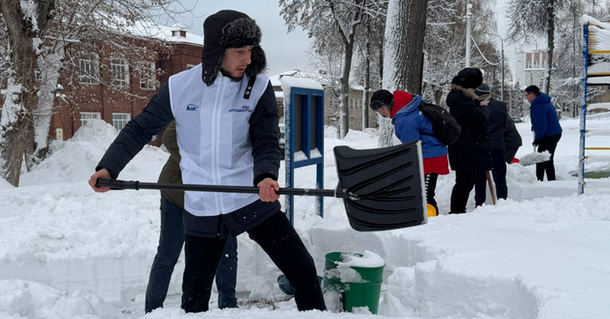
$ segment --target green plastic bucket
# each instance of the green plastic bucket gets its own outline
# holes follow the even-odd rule
[[[343,309],[348,312],[352,312],[354,307],[367,307],[372,314],[377,314],[381,288],[381,284],[383,280],[383,270],[384,266],[376,267],[361,267],[353,266],[349,267],[358,274],[361,279],[351,282],[350,280],[342,281],[340,277],[340,272],[337,267],[337,262],[343,262],[342,254],[347,254],[360,257],[364,256],[358,253],[330,252],[325,255],[325,268],[323,286],[324,292],[332,291],[339,292],[343,299]]]

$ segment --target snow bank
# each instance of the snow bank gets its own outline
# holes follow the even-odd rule
[[[295,228],[310,251],[320,275],[324,268],[325,254],[331,251],[375,253],[385,264],[379,315],[406,318],[523,318],[528,319],[607,318],[610,255],[604,253],[610,240],[609,190],[588,190],[585,196],[576,196],[576,178],[569,173],[577,169],[578,120],[561,121],[564,131],[555,156],[558,182],[537,182],[534,166],[509,165],[508,169],[509,199],[474,209],[472,198],[468,205],[469,213],[459,216],[447,215],[454,174],[439,177],[436,196],[442,215],[429,220],[427,225],[384,232],[356,232],[349,227],[342,199],[324,198],[324,219],[315,214],[315,198],[295,197]],[[105,149],[116,135],[111,126],[92,123],[78,132],[74,139],[54,145],[54,153],[38,167],[23,176],[24,185],[18,188],[0,186],[0,278],[0,317],[29,318],[244,318],[378,318],[371,315],[324,312],[297,312],[294,300],[286,300],[275,282],[280,273],[259,246],[245,235],[239,236],[238,297],[241,309],[219,311],[212,296],[210,313],[185,315],[179,306],[183,257],[178,261],[164,308],[143,316],[144,293],[159,234],[159,193],[155,191],[114,191],[104,194],[96,194],[85,184]],[[331,188],[338,184],[332,148],[340,144],[356,148],[374,148],[378,144],[373,132],[350,131],[345,140],[335,139],[336,130],[328,127],[325,131],[325,186]],[[120,178],[155,181],[168,154],[157,148],[146,147],[125,169]],[[295,187],[315,188],[315,166],[295,170]],[[529,124],[521,123],[516,125],[525,143],[516,156],[521,157],[530,152],[532,139]],[[590,127],[608,127],[610,119],[588,120]],[[606,143],[604,136],[588,138],[590,145]],[[281,168],[280,184],[285,184]]]

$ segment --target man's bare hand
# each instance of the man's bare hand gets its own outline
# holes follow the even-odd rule
[[[97,182],[98,178],[107,179],[111,179],[111,176],[107,169],[101,169],[92,175],[89,180],[88,183],[95,192],[103,193],[108,191],[109,189],[110,191],[110,187],[96,187],[95,185]]]
[[[279,186],[278,182],[270,178],[266,178],[260,182],[257,186],[259,189],[259,197],[261,201],[266,202],[273,202],[279,200],[279,194],[276,192],[279,191]]]

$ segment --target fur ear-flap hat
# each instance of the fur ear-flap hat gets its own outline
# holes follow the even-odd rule
[[[459,71],[457,76],[452,79],[452,84],[458,85],[464,88],[469,88],[474,89],[481,85],[483,81],[483,76],[481,70],[477,68],[465,68]]]
[[[209,86],[213,84],[220,69],[226,50],[230,48],[240,48],[246,46],[252,46],[251,64],[247,68],[245,74],[249,77],[253,77],[261,73],[266,68],[266,59],[265,54],[260,45],[262,33],[256,22],[247,15],[241,12],[230,10],[222,10],[208,17],[204,22],[204,46],[202,52],[202,80]]]

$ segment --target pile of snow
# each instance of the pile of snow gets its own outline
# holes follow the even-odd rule
[[[544,151],[540,153],[537,153],[539,152],[527,154],[520,158],[520,160],[519,164],[526,166],[532,165],[534,164],[546,162],[550,160],[551,155],[548,151]]]
[[[341,199],[324,198],[324,219],[315,214],[315,198],[295,197],[295,227],[314,258],[319,275],[324,272],[325,253],[336,251],[377,255],[367,262],[383,260],[385,264],[379,315],[406,318],[607,318],[610,314],[606,305],[610,284],[610,254],[604,254],[610,241],[609,190],[587,191],[587,195],[576,197],[577,181],[570,173],[578,168],[578,120],[561,121],[564,131],[555,156],[558,181],[538,182],[535,176],[535,166],[509,165],[508,170],[509,199],[475,209],[472,197],[468,204],[469,214],[447,216],[454,179],[453,173],[439,178],[436,196],[442,215],[429,220],[427,225],[384,232],[357,232],[350,229]],[[246,235],[239,236],[238,296],[241,309],[216,310],[216,296],[212,296],[210,313],[185,315],[179,306],[183,257],[178,261],[164,308],[147,315],[143,313],[144,294],[159,235],[159,191],[113,191],[103,194],[94,193],[87,185],[88,178],[116,133],[108,124],[94,123],[79,130],[73,139],[53,145],[54,153],[36,168],[22,177],[22,186],[15,188],[0,180],[0,200],[4,208],[0,211],[0,317],[23,318],[287,318],[378,318],[372,315],[310,311],[299,313],[293,300],[286,300],[276,284],[279,271],[255,242]],[[334,188],[337,183],[333,146],[345,145],[360,149],[378,147],[374,131],[350,131],[344,140],[335,139],[336,130],[328,127],[325,132],[324,188]],[[120,179],[155,181],[169,154],[160,149],[146,146],[121,173]],[[315,187],[315,166],[296,169],[295,187]],[[529,153],[532,140],[529,124],[517,124],[525,144],[516,157]],[[588,122],[603,127],[610,124],[606,118]],[[602,145],[606,141],[592,137],[590,141]],[[282,167],[280,181],[285,181]]]

